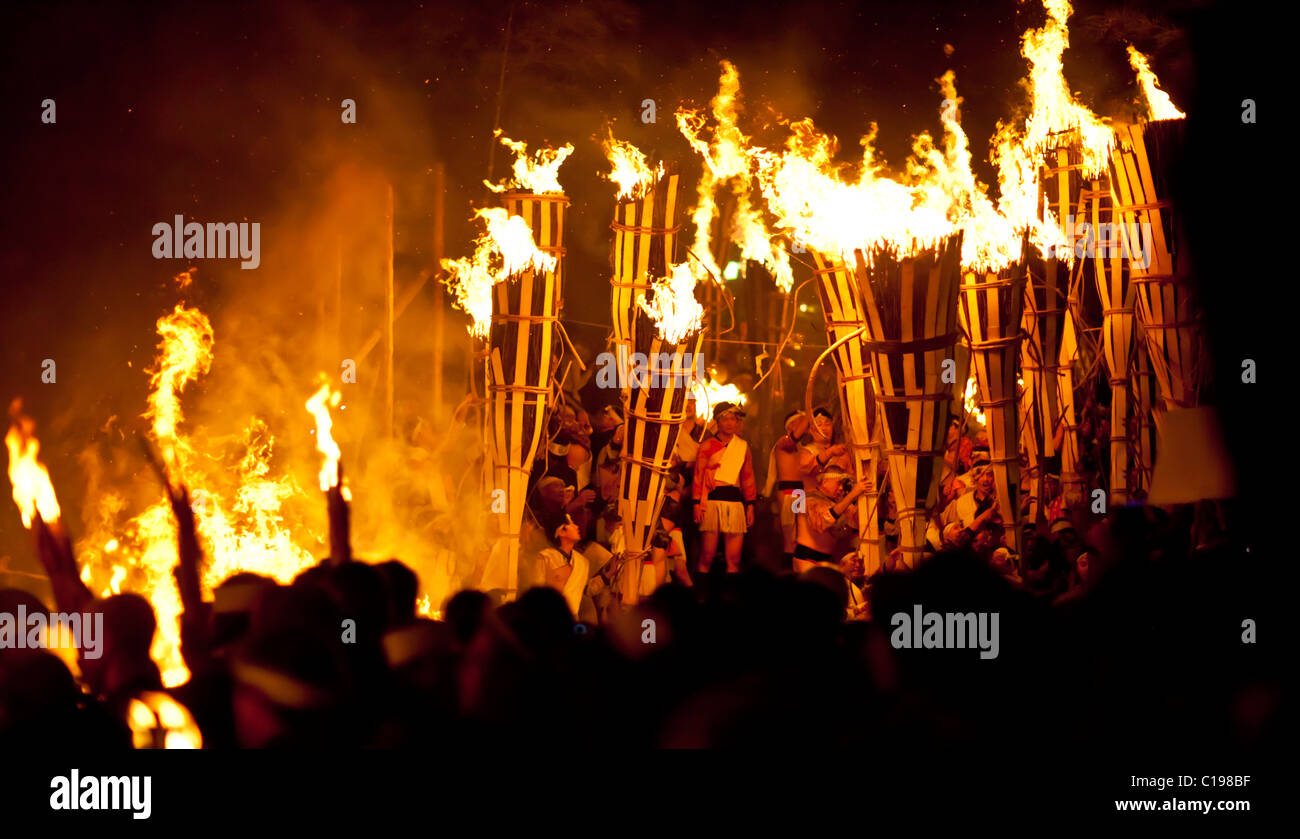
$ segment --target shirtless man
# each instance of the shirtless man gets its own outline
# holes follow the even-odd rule
[[[805,494],[810,495],[817,491],[819,483],[818,474],[828,467],[833,465],[845,471],[851,471],[852,467],[846,446],[842,444],[831,445],[833,430],[833,417],[825,407],[814,408],[811,426],[813,440],[802,448],[799,453],[799,466]]]
[[[796,543],[796,514],[804,506],[799,502],[801,495],[797,492],[802,491],[806,500],[806,494],[800,464],[800,453],[799,441],[811,425],[806,413],[797,410],[789,413],[785,421],[786,434],[779,439],[774,446],[772,456],[773,475],[769,477],[769,483],[774,481],[779,500],[779,517],[783,538],[783,557],[786,563],[792,559]]]
[[[846,472],[833,466],[822,471],[818,479],[818,489],[807,497],[806,511],[798,515],[797,540],[793,561],[794,572],[802,573],[820,563],[836,563],[839,556],[837,552],[837,537],[833,530],[836,525],[846,526],[848,512],[858,497],[868,490],[870,482],[865,479],[856,483],[846,494],[844,484],[851,476]]]

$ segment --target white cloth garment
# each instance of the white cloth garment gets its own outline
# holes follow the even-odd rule
[[[747,454],[748,444],[738,436],[733,436],[725,449],[719,466],[715,474],[715,480],[716,484],[736,485]]]

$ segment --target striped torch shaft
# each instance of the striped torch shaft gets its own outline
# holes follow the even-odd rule
[[[661,339],[652,316],[640,310],[633,320],[633,353],[645,353],[649,364],[634,367],[624,405],[626,424],[619,488],[619,506],[624,536],[625,560],[630,564],[623,574],[625,602],[635,602],[641,564],[650,548],[650,541],[658,523],[665,496],[665,482],[687,411],[686,401],[699,374],[702,331],[693,332],[676,344]]]
[[[1108,237],[1103,243],[1100,232],[1118,230],[1113,197],[1108,176],[1092,181],[1092,188],[1085,193],[1090,222],[1096,238],[1091,271],[1102,306],[1102,354],[1109,376],[1110,394],[1109,483],[1111,504],[1125,504],[1130,496],[1129,475],[1133,460],[1131,456],[1135,441],[1129,431],[1129,399],[1130,373],[1135,333],[1135,288],[1130,281],[1129,266],[1118,243]]]
[[[966,271],[960,292],[959,319],[969,341],[978,390],[978,400],[985,415],[998,504],[1011,548],[1018,552],[1022,549],[1022,525],[1020,508],[1019,421],[1017,382],[1019,372],[1022,310],[1027,279],[1023,262],[996,273]]]
[[[1030,520],[1035,521],[1042,501],[1042,474],[1045,460],[1060,454],[1065,474],[1065,456],[1056,450],[1054,439],[1056,428],[1062,420],[1060,361],[1072,336],[1067,334],[1069,270],[1064,262],[1053,258],[1043,258],[1036,248],[1030,248],[1026,256],[1028,281],[1025,285],[1021,363],[1024,391],[1021,401],[1021,419],[1032,478],[1029,486],[1031,499]],[[1072,434],[1066,433],[1063,439],[1069,440]]]
[[[1059,340],[1053,355],[1044,355],[1044,363],[1052,367],[1041,372],[1045,378],[1044,385],[1056,392],[1048,407],[1052,414],[1048,434],[1053,437],[1057,422],[1064,426],[1060,455],[1062,489],[1068,499],[1076,500],[1082,495],[1083,477],[1081,473],[1077,418],[1074,402],[1074,363],[1079,356],[1078,337],[1082,312],[1082,272],[1071,271],[1068,259],[1048,259],[1045,273],[1049,285],[1056,287],[1061,308]],[[1075,131],[1065,133],[1068,142],[1044,153],[1042,185],[1043,200],[1052,211],[1069,248],[1074,248],[1076,226],[1083,220],[1074,215],[1086,182],[1081,148]]]
[[[851,451],[856,479],[869,481],[869,490],[858,498],[859,549],[868,575],[880,569],[884,560],[884,545],[878,522],[879,489],[876,480],[880,449],[876,402],[872,388],[872,370],[870,358],[861,336],[852,337],[866,326],[866,312],[857,278],[841,257],[822,253],[810,248],[815,265],[816,284],[825,322],[829,347],[843,340],[833,354],[845,433]]]
[[[651,278],[667,276],[669,266],[677,263],[676,247],[677,243],[680,176],[674,164],[667,163],[665,172],[643,196],[617,201],[611,228],[614,234],[611,255],[611,317],[615,358],[621,387],[626,395],[630,359],[638,304],[651,284]]]
[[[1192,288],[1189,261],[1176,258],[1187,244],[1169,195],[1170,160],[1177,156],[1183,144],[1185,121],[1178,118],[1116,128],[1117,143],[1110,160],[1110,174],[1115,201],[1115,213],[1122,221],[1123,239],[1129,258],[1131,281],[1136,288],[1136,309],[1152,368],[1165,409],[1194,407],[1199,404],[1202,377],[1207,373],[1199,308]]]
[[[913,257],[899,259],[889,251],[877,249],[868,254],[855,250],[855,270],[864,303],[867,330],[863,341],[871,360],[876,397],[883,422],[884,454],[888,460],[890,484],[896,501],[903,564],[914,568],[925,548],[925,533],[937,499],[952,400],[960,397],[959,384],[944,381],[945,361],[953,361],[959,333],[957,319],[960,268],[961,234],[955,234]]]
[[[557,327],[562,292],[563,234],[568,199],[562,195],[536,195],[512,193],[503,196],[503,205],[511,215],[522,216],[531,229],[538,249],[558,258],[554,271],[525,271],[495,285],[488,343],[488,450],[492,468],[493,489],[505,489],[506,512],[498,514],[499,536],[490,567],[510,597],[519,589],[519,535],[524,513],[529,473],[545,432],[547,411],[552,388],[552,355],[560,348]]]

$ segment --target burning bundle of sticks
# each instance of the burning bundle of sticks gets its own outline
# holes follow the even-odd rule
[[[702,307],[694,299],[695,276],[687,265],[676,262],[680,177],[674,165],[649,166],[643,154],[630,144],[610,137],[604,146],[612,168],[610,179],[620,187],[613,222],[611,314],[615,360],[626,422],[619,488],[619,508],[624,539],[619,579],[623,603],[635,603],[639,597],[643,566],[665,497],[665,481],[686,412],[686,400],[699,373]]]
[[[937,501],[949,416],[957,385],[944,375],[947,362],[955,364],[954,351],[959,335],[957,320],[961,243],[960,233],[944,237],[936,246],[919,250],[915,256],[900,257],[888,250],[858,251],[856,269],[866,313],[866,330],[863,342],[873,361],[876,400],[880,405],[890,484],[896,500],[902,562],[911,569],[924,554],[930,513]]]
[[[519,590],[520,529],[523,521],[529,474],[544,435],[553,386],[553,356],[559,345],[558,317],[561,302],[564,224],[568,202],[558,181],[558,168],[574,148],[543,149],[530,158],[524,144],[501,138],[517,155],[512,182],[492,189],[504,192],[501,208],[481,209],[476,214],[488,226],[472,258],[443,261],[457,304],[472,314],[471,333],[487,342],[483,350],[488,408],[485,414],[487,457],[492,472],[488,489],[495,499],[504,495],[504,505],[493,506],[498,518],[498,536],[481,580],[482,588],[503,590],[510,598]]]
[[[618,185],[619,192],[611,228],[613,232],[611,290],[611,317],[616,367],[621,388],[626,395],[635,318],[641,301],[650,287],[650,277],[667,277],[668,267],[676,262],[680,174],[663,162],[653,169],[647,164],[644,155],[629,143],[617,141],[611,137],[605,142],[605,150],[612,166],[610,179]]]

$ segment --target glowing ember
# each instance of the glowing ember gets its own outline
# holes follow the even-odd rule
[[[492,311],[491,288],[497,283],[528,270],[553,271],[556,265],[556,258],[539,250],[534,241],[532,231],[521,216],[512,216],[503,208],[478,209],[474,215],[484,221],[487,230],[477,240],[473,257],[454,260],[442,259],[442,267],[449,273],[444,281],[453,294],[455,305],[471,315],[469,330],[474,336],[487,337]]]
[[[327,382],[321,385],[319,390],[308,400],[305,407],[314,416],[316,427],[317,449],[325,458],[319,474],[319,483],[321,491],[327,491],[339,485],[339,463],[341,456],[340,448],[332,435],[332,420],[329,409],[339,406],[341,399],[341,392],[332,389]],[[345,483],[341,490],[342,497],[347,501],[351,501],[351,493]]]
[[[513,180],[497,185],[483,181],[493,192],[523,191],[538,195],[563,194],[563,189],[558,180],[558,169],[574,150],[573,144],[567,144],[559,149],[544,148],[536,151],[531,160],[528,155],[526,143],[514,141],[504,136],[497,130],[494,135],[517,155],[513,165]]]
[[[697,281],[688,263],[672,266],[670,278],[656,282],[652,287],[654,299],[640,298],[638,302],[641,308],[655,319],[660,336],[669,343],[678,344],[688,335],[700,329],[704,312],[703,308],[695,298],[694,291]]]
[[[1138,80],[1150,109],[1150,119],[1155,120],[1178,119],[1185,118],[1185,114],[1175,107],[1169,95],[1159,88],[1157,78],[1149,66],[1148,58],[1130,44],[1127,48],[1130,64],[1136,73]]]
[[[711,249],[710,225],[719,212],[715,196],[719,187],[728,186],[736,199],[730,228],[722,233],[740,249],[742,259],[760,262],[772,275],[779,290],[789,291],[794,283],[787,253],[767,227],[751,196],[751,173],[747,151],[750,140],[737,128],[739,77],[734,65],[724,61],[718,93],[711,102],[711,110],[715,123],[710,140],[704,138],[707,119],[698,111],[683,109],[675,114],[679,129],[690,144],[703,157],[704,167],[697,189],[698,202],[692,216],[697,229],[692,252],[716,278],[721,273]]]
[[[611,131],[609,137],[602,145],[613,169],[607,177],[619,186],[618,200],[642,197],[658,180],[665,172],[662,161],[655,170],[649,166],[644,155],[631,143],[615,139]]]
[[[39,441],[34,437],[34,422],[19,413],[20,403],[15,403],[13,410],[14,420],[5,437],[9,457],[8,474],[12,486],[13,498],[19,509],[23,526],[30,529],[38,512],[44,522],[51,524],[59,522],[61,511],[47,469],[39,460]]]

